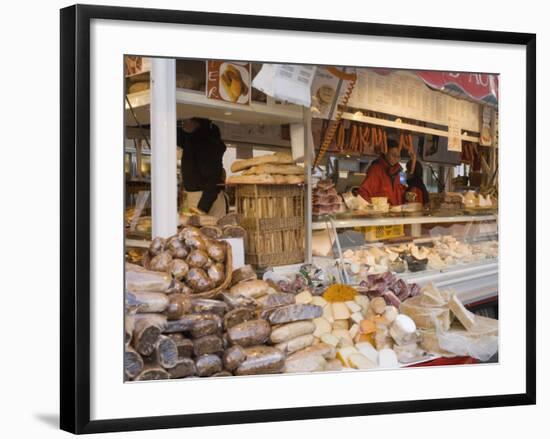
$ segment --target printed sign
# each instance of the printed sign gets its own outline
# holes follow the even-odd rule
[[[460,123],[459,119],[452,117],[448,117],[448,143],[447,147],[448,151],[452,151],[461,152],[462,150],[462,144]]]
[[[250,93],[251,64],[247,63],[220,61],[207,61],[206,78],[207,87],[206,88],[206,98],[246,105],[250,104]]]

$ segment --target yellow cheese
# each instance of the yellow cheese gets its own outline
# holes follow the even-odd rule
[[[342,329],[333,329],[332,333],[331,334],[336,337],[340,340],[340,345],[352,345],[353,347],[353,339],[350,334],[349,331]]]
[[[351,346],[348,346],[338,349],[336,357],[337,358],[342,362],[343,366],[347,367],[351,367],[351,366],[348,361],[348,360],[351,355],[359,353],[359,352],[355,347]]]
[[[334,320],[332,308],[331,304],[329,304],[323,308],[323,317],[333,324]]]
[[[340,320],[349,319],[350,317],[350,312],[348,308],[344,302],[336,302],[332,303],[332,313],[335,320]]]
[[[311,293],[309,291],[305,290],[295,296],[295,300],[297,304],[308,304],[312,302],[313,297]]]
[[[456,316],[459,321],[467,330],[471,330],[475,325],[475,315],[466,309],[460,300],[453,294],[451,298],[448,303],[448,305],[452,313]]]
[[[377,367],[377,364],[373,362],[368,358],[360,353],[356,353],[348,356],[347,361],[352,368],[359,369],[372,369]]]
[[[324,334],[330,334],[332,330],[332,326],[330,322],[326,319],[324,317],[314,318],[313,320],[316,329],[315,330],[313,334],[314,336],[318,338],[322,336]]]
[[[359,332],[359,325],[356,323],[352,325],[348,332],[349,332],[350,336],[354,339]]]
[[[351,313],[355,313],[360,312],[362,308],[359,304],[354,301],[346,301],[345,303]]]
[[[335,320],[333,324],[333,329],[339,329],[348,330],[349,328],[349,321],[346,319],[342,320]]]
[[[337,337],[331,334],[323,334],[320,338],[321,342],[335,347],[338,346],[340,339]]]
[[[320,306],[323,308],[329,303],[321,296],[313,296],[311,301],[310,303],[314,305]]]

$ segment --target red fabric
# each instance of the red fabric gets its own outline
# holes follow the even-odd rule
[[[417,187],[413,187],[411,188],[407,188],[405,193],[411,192],[412,193],[416,194],[416,200],[415,202],[423,204],[426,202],[423,198],[423,193],[421,189]]]
[[[371,197],[387,197],[390,205],[399,205],[403,204],[405,188],[400,182],[400,174],[401,166],[397,164],[390,168],[389,163],[382,157],[373,162],[367,171],[367,175],[360,187],[358,192],[366,201],[370,202]]]
[[[442,357],[432,360],[407,366],[405,367],[416,367],[437,366],[455,365],[470,364],[476,364],[480,362],[476,359],[468,356],[459,356],[457,357],[452,357],[448,358]]]

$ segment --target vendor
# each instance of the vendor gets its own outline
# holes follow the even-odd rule
[[[188,208],[196,208],[210,215],[220,218],[228,212],[228,206],[221,186],[224,182],[223,156],[227,148],[221,138],[219,128],[208,119],[196,118],[182,120],[181,128],[177,129],[177,145],[183,149],[181,164],[182,182],[182,189],[186,195]]]
[[[416,202],[424,205],[429,203],[429,194],[423,180],[423,168],[420,161],[411,159],[407,163],[406,167],[407,173],[407,187],[405,193],[405,200],[409,202]]]
[[[360,187],[358,192],[361,197],[371,203],[371,197],[387,197],[389,205],[399,205],[403,204],[405,188],[400,182],[400,175],[402,168],[399,163],[400,153],[397,142],[392,139],[388,139],[388,143],[387,152],[372,162],[367,170],[367,175]]]

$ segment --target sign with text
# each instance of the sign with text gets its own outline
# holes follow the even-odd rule
[[[250,104],[251,63],[219,61],[207,61],[206,77],[206,98],[246,105]]]

